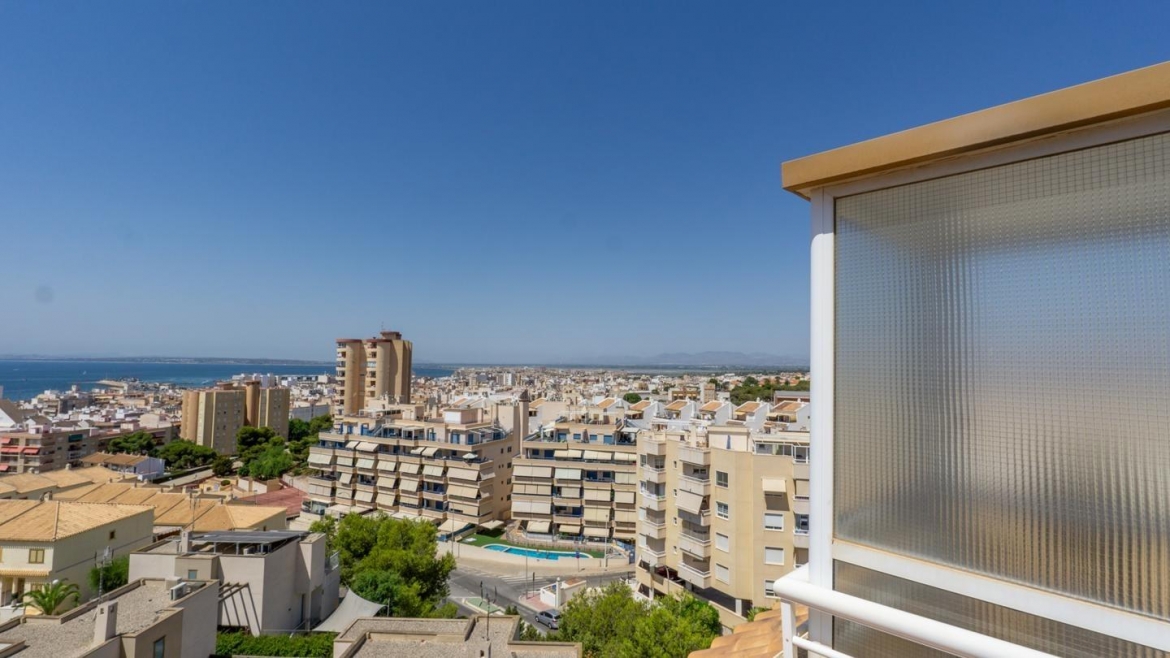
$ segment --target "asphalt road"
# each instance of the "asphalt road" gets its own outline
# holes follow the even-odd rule
[[[457,605],[464,614],[478,614],[478,612],[462,605],[461,599],[480,596],[481,588],[484,596],[501,608],[516,606],[525,620],[531,623],[542,633],[548,632],[544,626],[536,624],[534,620],[536,611],[523,603],[522,598],[525,593],[556,581],[556,577],[536,577],[534,585],[530,574],[526,580],[524,572],[505,574],[495,574],[471,567],[462,566],[456,568],[451,574],[449,579],[450,591],[449,599]],[[625,573],[606,574],[584,577],[589,587],[599,587],[615,580],[622,580],[633,575],[632,571]]]

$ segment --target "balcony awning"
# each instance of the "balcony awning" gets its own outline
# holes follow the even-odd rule
[[[604,508],[586,507],[584,509],[584,519],[590,521],[605,522],[609,522],[610,518],[610,510],[608,507]]]
[[[581,459],[583,455],[582,450],[570,449],[562,451],[556,455],[560,458],[569,459]]]
[[[438,528],[439,532],[444,533],[451,533],[455,531],[460,530],[467,525],[465,522],[455,519],[447,519]]]
[[[504,526],[504,522],[497,520],[493,520],[479,525],[480,527],[488,530],[493,530]]]
[[[764,494],[786,494],[786,480],[782,478],[764,478],[762,481],[762,486]]]
[[[347,485],[351,483],[353,478],[353,473],[341,473],[339,478],[340,482]]]
[[[631,491],[615,491],[614,497],[614,501],[618,503],[632,504],[635,503],[635,492]]]
[[[405,474],[418,474],[421,468],[421,465],[416,463],[401,462],[399,468],[400,473]]]
[[[584,453],[584,459],[598,461],[613,461],[613,453],[609,452],[586,450]]]
[[[561,486],[559,498],[570,498],[577,499],[581,498],[582,492],[581,487],[567,486]]]
[[[357,491],[355,495],[354,500],[362,502],[372,502],[374,498],[374,493],[367,491]]]
[[[425,476],[436,477],[443,477],[443,466],[437,465],[425,465],[423,468],[423,473]]]
[[[635,453],[614,452],[614,460],[618,462],[632,463],[636,462],[638,458]]]
[[[588,501],[602,501],[609,502],[611,499],[611,493],[609,489],[585,489],[584,494],[584,499]]]
[[[449,467],[447,473],[448,478],[451,478],[475,482],[478,478],[478,471],[471,469],[453,467]]]
[[[581,532],[581,524],[565,523],[558,524],[558,532],[562,534],[575,535],[579,535]]]
[[[616,522],[627,523],[636,523],[637,519],[637,512],[632,510],[616,510],[614,514]]]
[[[609,533],[607,527],[584,526],[584,535],[589,537],[600,538],[607,538]]]
[[[535,521],[529,521],[526,528],[527,532],[541,534],[546,534],[549,532],[550,522],[543,520],[538,521],[534,520]]]
[[[518,465],[515,468],[514,476],[525,477],[548,478],[552,476],[553,467]]]
[[[703,497],[694,493],[682,490],[678,490],[675,498],[677,507],[682,510],[696,514],[701,514]]]
[[[376,503],[380,505],[392,506],[396,504],[397,494],[393,492],[385,492],[377,494]]]
[[[478,488],[473,486],[459,485],[450,485],[447,489],[447,494],[464,498],[476,499],[479,492]]]
[[[376,452],[377,448],[377,444],[372,442],[359,442],[356,446],[357,451],[370,452]]]
[[[375,469],[375,460],[372,458],[361,458],[357,460],[357,468],[368,469]]]
[[[555,478],[558,479],[581,480],[581,469],[561,468],[555,468]]]
[[[28,455],[34,455],[40,453],[40,447],[24,447],[23,450],[23,454]]]
[[[377,464],[377,470],[385,472],[394,472],[397,468],[398,462],[384,459],[385,460],[379,460]]]
[[[411,492],[417,492],[419,485],[419,481],[414,479],[402,479],[400,483],[400,490]]]
[[[411,455],[421,455],[423,451],[425,448],[424,446],[420,446],[411,449],[410,452]]]
[[[315,464],[325,466],[331,465],[333,461],[333,456],[319,453],[309,453],[308,463]]]
[[[437,454],[438,448],[436,447],[425,447],[421,452],[421,456],[426,457],[432,457]]]

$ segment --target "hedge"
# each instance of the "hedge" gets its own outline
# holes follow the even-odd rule
[[[245,632],[217,633],[216,654],[220,656],[265,656],[319,658],[331,658],[333,654],[333,643],[336,633],[328,632],[312,633],[292,636],[282,635],[271,635],[253,636]]]

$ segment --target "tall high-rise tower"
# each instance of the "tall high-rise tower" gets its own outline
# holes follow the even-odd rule
[[[380,335],[367,339],[343,338],[337,339],[337,377],[339,384],[339,400],[335,414],[354,414],[364,409],[368,400],[384,398],[392,402],[409,403],[411,399],[412,353],[412,343],[396,331],[381,331]]]

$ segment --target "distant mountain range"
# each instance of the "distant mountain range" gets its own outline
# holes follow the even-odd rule
[[[57,356],[45,355],[12,355],[0,354],[0,360],[17,361],[54,361],[87,362],[150,363],[185,364],[229,364],[306,366],[333,365],[333,361],[323,361],[288,359],[253,358],[209,357],[177,357],[155,356],[133,357],[111,356],[85,356],[61,355]]]
[[[694,367],[741,366],[807,368],[808,357],[783,356],[758,352],[747,353],[735,351],[706,351],[697,353],[679,352],[663,353],[649,357],[613,356],[579,359],[573,364],[584,365],[614,365],[646,367],[655,366]]]
[[[808,357],[782,356],[758,352],[746,353],[734,351],[708,351],[695,353],[679,352],[664,353],[647,357],[625,356],[612,356],[584,357],[555,361],[520,363],[501,363],[497,365],[532,365],[606,367],[667,368],[697,368],[712,369],[722,367],[755,367],[807,369]],[[113,356],[39,355],[16,355],[0,354],[0,360],[21,361],[56,361],[190,364],[234,364],[308,366],[334,365],[332,361],[259,358],[145,356],[139,357]],[[453,365],[433,362],[417,362],[415,366]],[[490,361],[457,365],[493,365]]]

